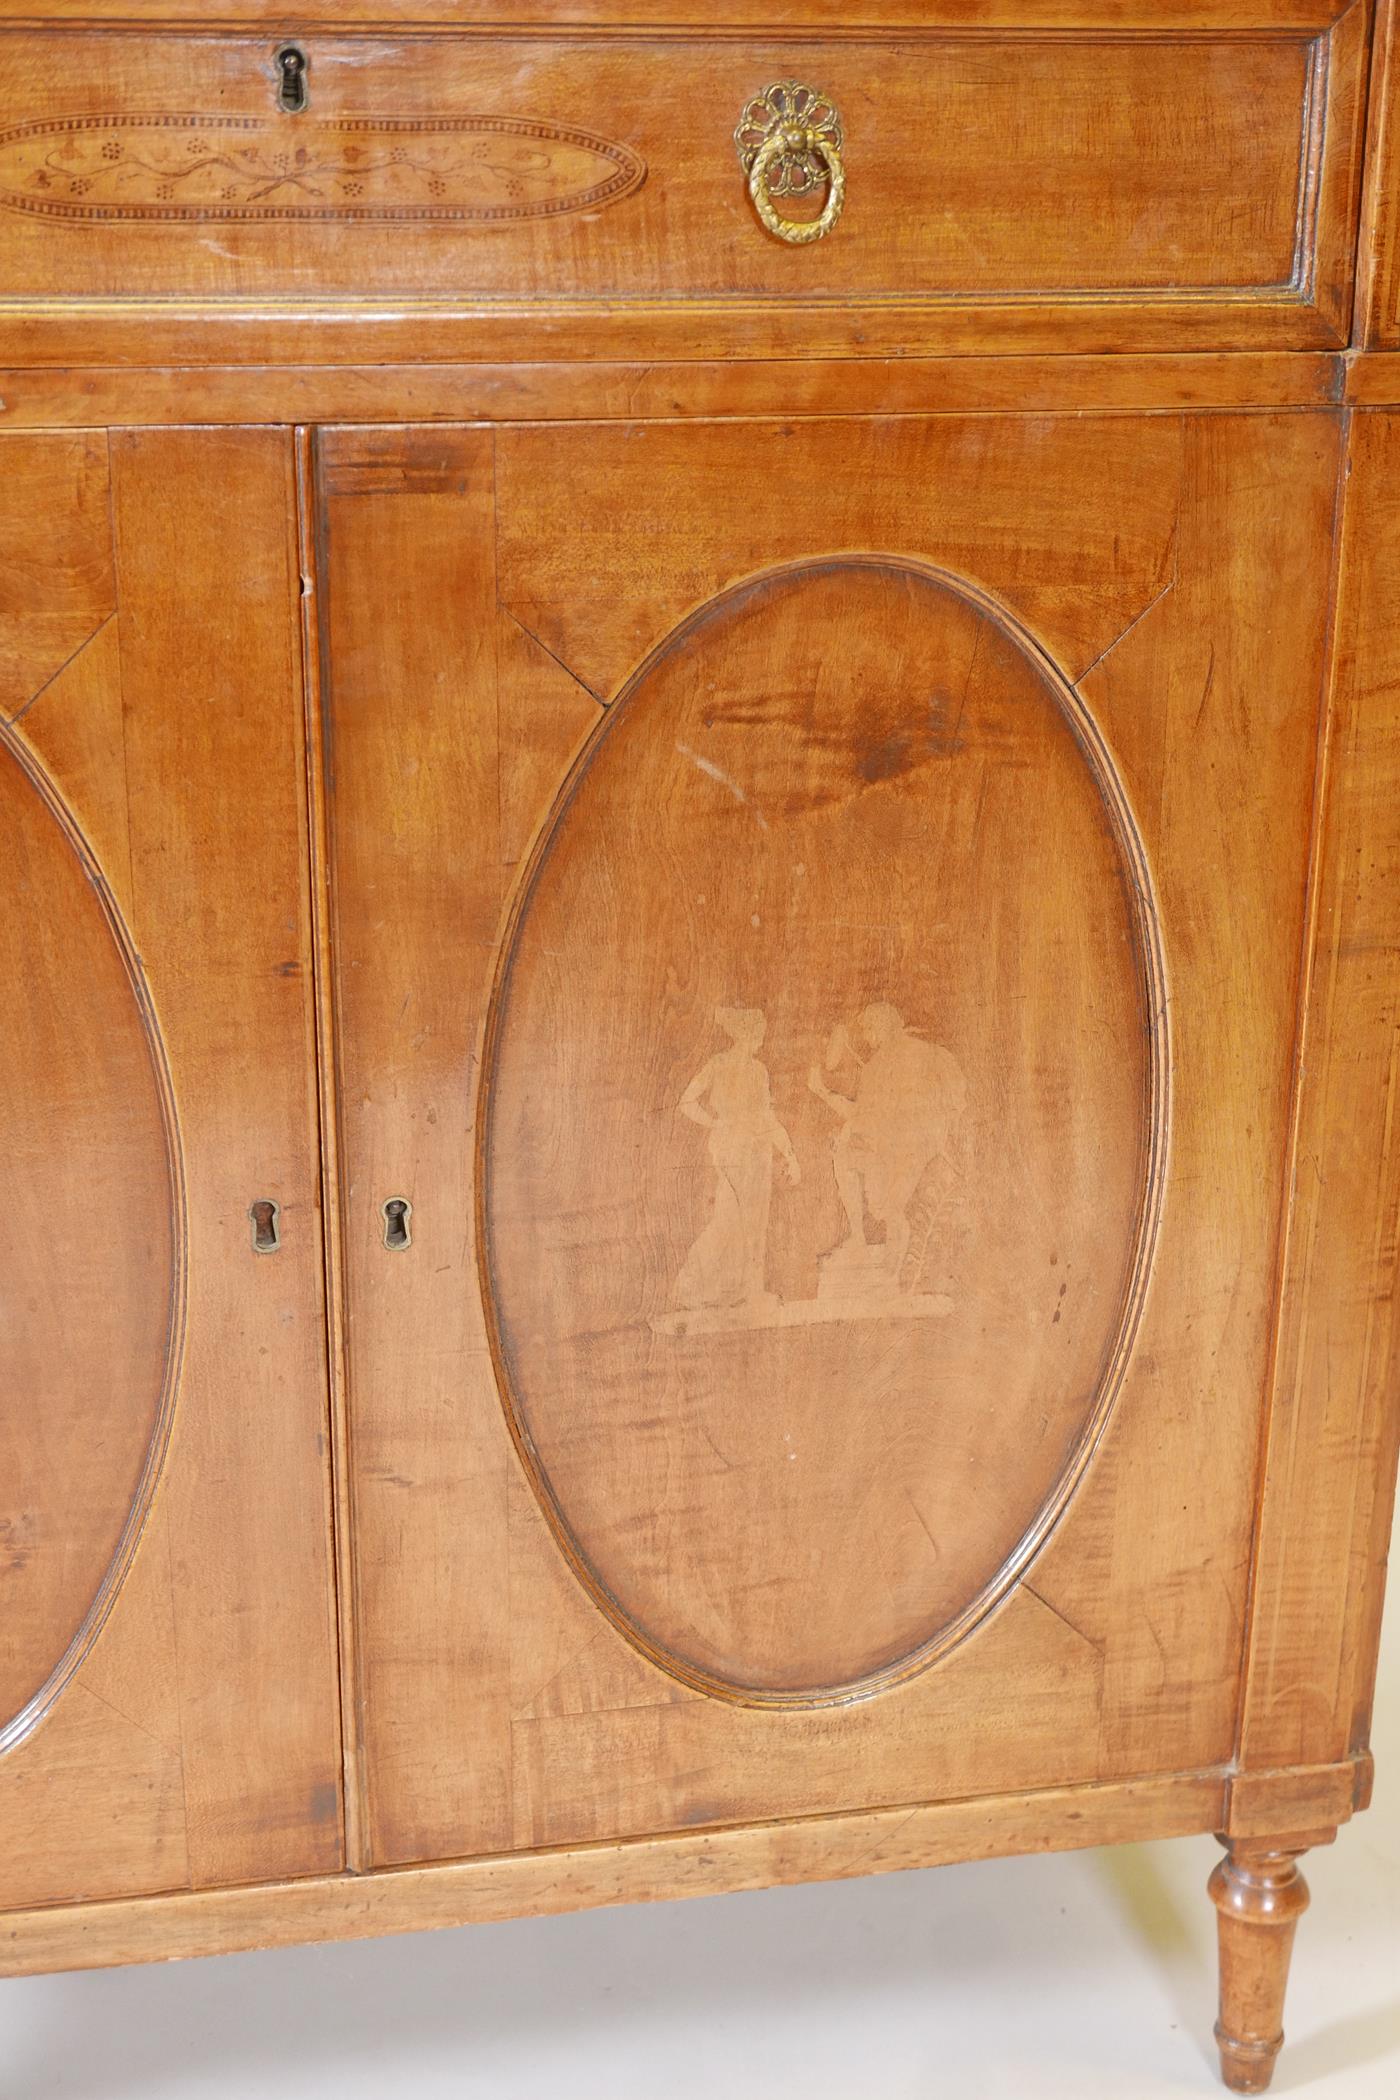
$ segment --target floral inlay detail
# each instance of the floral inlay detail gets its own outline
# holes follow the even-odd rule
[[[0,130],[0,206],[50,218],[77,220],[286,220],[510,222],[574,212],[612,203],[644,181],[646,164],[633,150],[581,130],[532,120],[480,115],[434,119],[348,117],[311,123],[302,118],[157,113],[43,118]]]

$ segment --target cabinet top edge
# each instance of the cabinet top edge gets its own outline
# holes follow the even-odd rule
[[[499,0],[480,6],[469,0],[350,0],[297,12],[280,0],[244,0],[242,5],[212,8],[203,0],[49,0],[46,6],[0,4],[0,29],[130,30],[211,34],[290,33],[301,35],[464,33],[567,36],[583,32],[713,38],[732,34],[773,39],[1046,32],[1088,35],[1144,32],[1289,33],[1325,31],[1366,0],[926,0],[862,0],[854,10],[839,0],[725,0],[712,20],[698,0],[576,0],[563,8],[554,0]]]

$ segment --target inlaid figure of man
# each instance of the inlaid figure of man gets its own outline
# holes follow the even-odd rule
[[[828,1039],[822,1066],[812,1066],[808,1085],[842,1122],[832,1144],[833,1171],[846,1221],[846,1235],[824,1262],[824,1272],[855,1271],[878,1265],[889,1289],[916,1290],[918,1262],[909,1262],[914,1227],[911,1208],[927,1168],[946,1150],[965,1103],[967,1084],[951,1052],[914,1032],[894,1005],[878,1001],[863,1008],[851,1029],[840,1023]],[[828,1086],[827,1076],[852,1063],[856,1067],[854,1096]],[[866,1215],[883,1229],[883,1250],[871,1249],[866,1236]]]

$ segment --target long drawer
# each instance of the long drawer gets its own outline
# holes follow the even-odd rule
[[[11,299],[392,300],[772,311],[818,306],[917,311],[936,330],[966,310],[1095,313],[1102,341],[1337,342],[1349,300],[1365,38],[1364,10],[1318,0],[1316,25],[1260,26],[1270,13],[1240,0],[1239,24],[1159,31],[1009,29],[755,38],[751,32],[675,33],[193,35],[171,31],[16,31],[0,36],[0,292]]]

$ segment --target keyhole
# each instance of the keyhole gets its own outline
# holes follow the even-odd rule
[[[402,1251],[411,1245],[410,1219],[413,1205],[406,1199],[394,1198],[385,1201],[381,1208],[384,1221],[384,1246],[391,1251]]]
[[[253,1249],[259,1253],[272,1253],[280,1248],[280,1206],[275,1200],[260,1199],[253,1202],[248,1213],[251,1223]]]
[[[279,108],[288,113],[297,113],[305,109],[307,101],[306,75],[308,63],[304,52],[294,45],[282,48],[276,55],[279,83],[277,99]]]

